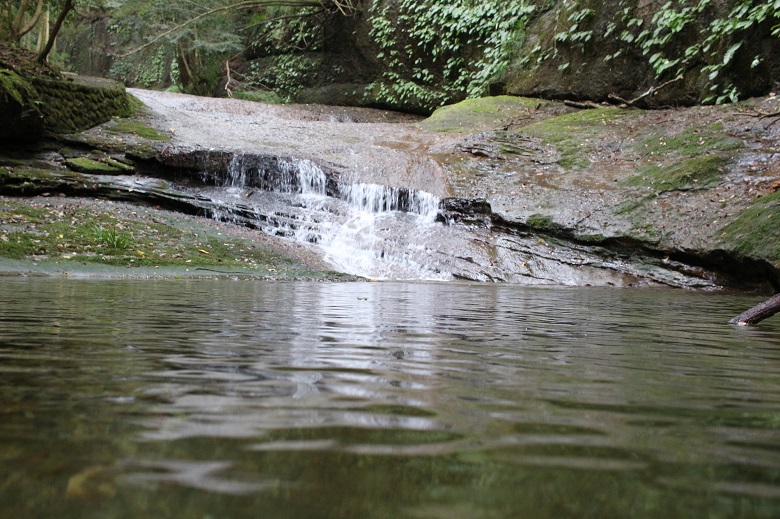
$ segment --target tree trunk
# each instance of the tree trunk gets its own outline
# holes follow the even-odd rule
[[[11,22],[10,29],[10,36],[14,42],[18,44],[21,40],[21,38],[31,31],[37,24],[43,8],[43,0],[38,0],[35,11],[31,18],[25,24],[24,22],[27,12],[28,0],[22,0],[15,17]]]
[[[779,312],[780,312],[780,294],[776,294],[775,296],[743,313],[731,319],[728,323],[737,324],[742,326],[746,325],[755,324]]]
[[[49,41],[50,18],[50,9],[47,7],[39,21],[39,29],[37,41],[36,46],[36,50],[39,54],[43,50],[45,43]]]
[[[67,0],[52,28],[46,45],[39,55],[38,58],[38,62],[43,63],[47,60],[48,56],[52,49],[60,29],[65,19],[74,6],[73,4],[73,0]]]

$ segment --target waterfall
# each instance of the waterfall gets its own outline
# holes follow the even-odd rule
[[[449,279],[449,275],[427,266],[426,242],[434,227],[440,227],[435,221],[440,202],[439,197],[427,192],[410,189],[384,186],[378,184],[337,182],[313,161],[245,154],[233,154],[219,187],[210,195],[219,200],[220,210],[214,213],[215,218],[260,228],[267,233],[318,246],[335,269],[352,274],[381,279]]]
[[[356,183],[352,184],[339,186],[340,198],[358,210],[374,213],[394,211],[400,211],[435,217],[438,210],[440,199],[434,195],[429,193],[401,188],[387,187],[376,184]]]
[[[260,155],[234,154],[229,163],[226,178],[224,183],[225,187],[234,187],[241,188],[254,187],[262,190],[286,193],[325,195],[326,191],[327,178],[325,172],[312,161],[304,159],[285,159]]]

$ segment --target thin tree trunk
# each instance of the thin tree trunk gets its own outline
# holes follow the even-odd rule
[[[49,37],[50,19],[50,9],[47,7],[39,21],[39,26],[38,37],[36,45],[36,50],[39,54],[43,50],[45,43],[48,42]]]
[[[53,47],[58,34],[65,19],[74,6],[73,0],[67,0],[55,23],[51,30],[49,38],[45,47],[38,57],[38,62],[43,63],[47,60],[49,54]]]
[[[39,0],[36,6],[36,9],[33,15],[26,24],[23,24],[28,4],[28,0],[22,0],[22,2],[15,18],[12,23],[11,31],[13,36],[18,43],[23,36],[30,32],[34,28],[38,21],[43,8],[43,0]]]
[[[780,294],[776,294],[775,296],[743,313],[733,318],[728,322],[732,324],[745,325],[755,324],[779,312],[780,312]]]

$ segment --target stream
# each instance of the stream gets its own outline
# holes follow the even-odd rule
[[[774,518],[780,516],[780,378],[780,327],[773,321],[748,329],[724,325],[730,316],[755,303],[754,297],[663,289],[574,288],[465,283],[323,283],[216,280],[95,280],[0,278],[0,516],[34,518],[413,518],[464,517],[475,518]]]

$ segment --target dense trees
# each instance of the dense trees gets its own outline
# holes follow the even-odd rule
[[[39,53],[39,61],[43,62],[47,59],[65,19],[74,8],[74,0],[9,0],[0,9],[0,42],[13,45],[19,45],[23,37],[38,29],[35,35],[36,46]],[[59,13],[54,24],[50,27],[50,14],[53,10]]]
[[[80,47],[105,46],[94,52],[107,56],[111,76],[137,86],[167,86],[173,81],[189,92],[203,94],[240,90],[272,91],[278,99],[301,100],[301,90],[329,83],[354,92],[341,101],[426,111],[455,100],[496,92],[598,100],[632,99],[665,85],[663,102],[723,103],[770,91],[780,79],[780,0],[675,0],[652,2],[629,0],[549,0],[197,0],[7,0],[0,7],[0,39],[17,44],[23,38],[45,57],[53,40],[46,33],[55,16],[60,21],[72,9],[91,24],[98,15],[105,21],[108,43],[94,37],[81,40]],[[331,59],[334,46],[344,59]]]

